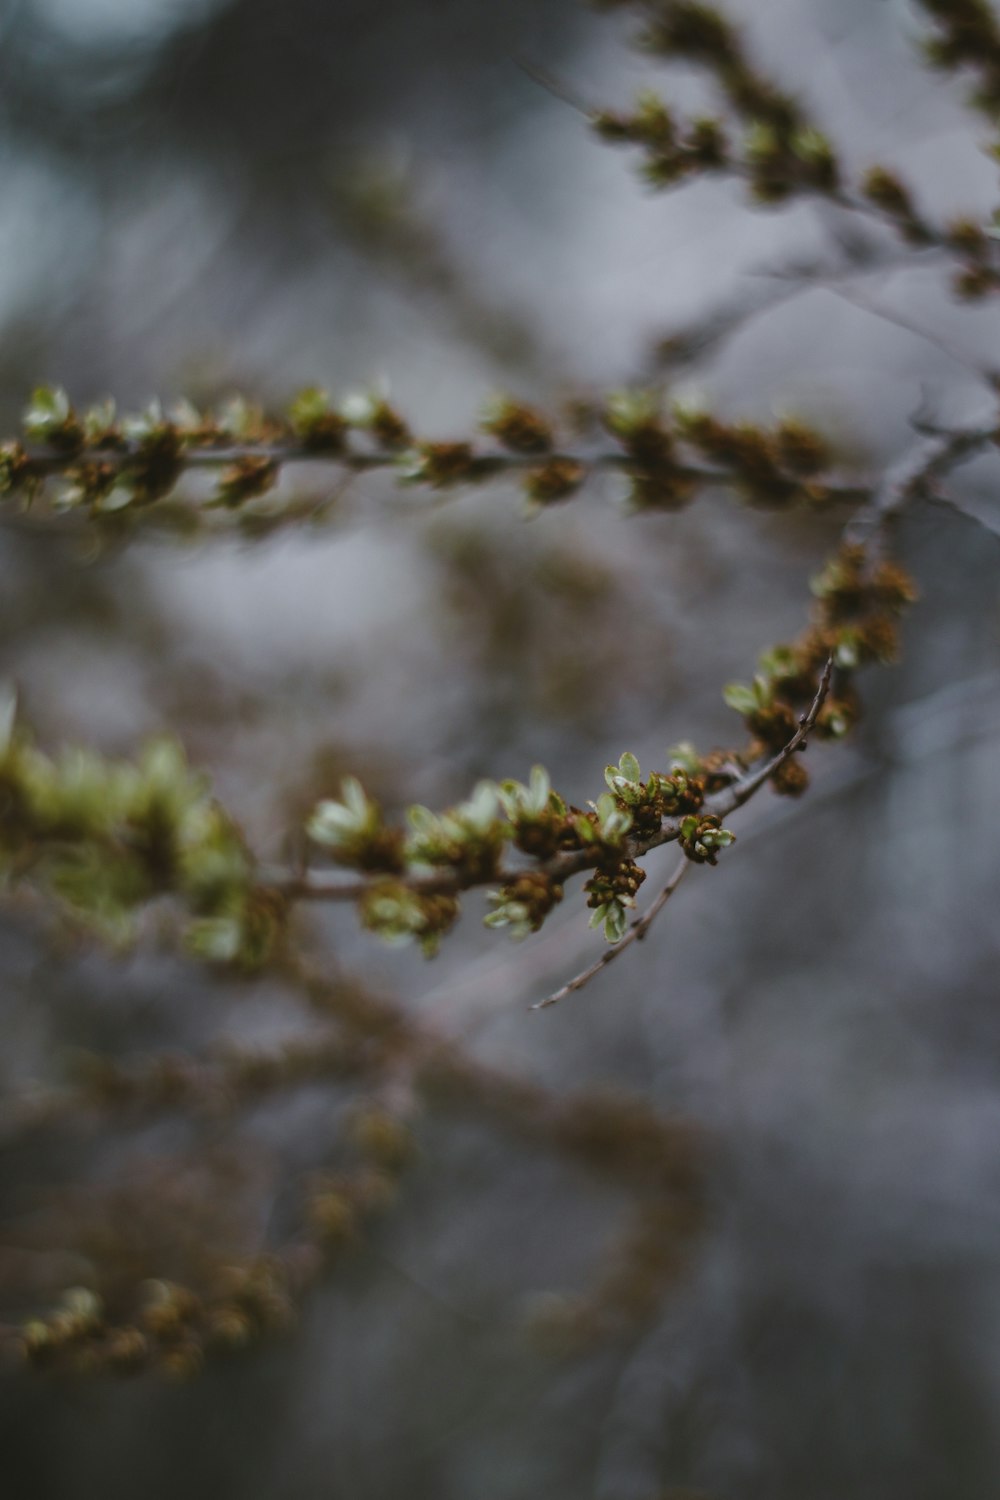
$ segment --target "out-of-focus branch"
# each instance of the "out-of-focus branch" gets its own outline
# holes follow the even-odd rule
[[[1000,246],[975,219],[958,219],[939,227],[917,209],[910,191],[896,172],[880,164],[870,168],[858,185],[852,184],[833,144],[814,122],[800,101],[764,75],[752,60],[739,29],[715,6],[683,0],[597,0],[599,7],[634,10],[644,23],[638,40],[645,52],[695,65],[713,77],[724,102],[722,112],[688,121],[677,120],[662,99],[651,91],[640,96],[632,112],[589,111],[594,127],[608,142],[638,146],[644,153],[643,175],[654,188],[667,188],[708,173],[745,181],[755,202],[775,205],[811,196],[889,227],[911,247],[940,250],[959,263],[953,286],[962,297],[975,300],[1000,290]],[[940,66],[977,68],[983,82],[977,102],[995,116],[1000,98],[1000,28],[981,0],[920,0],[943,32],[930,51]]]
[[[479,433],[453,442],[417,438],[406,419],[380,395],[356,395],[335,406],[324,391],[301,392],[285,418],[270,418],[241,404],[214,414],[183,406],[167,417],[157,405],[138,416],[117,418],[109,405],[77,414],[63,390],[37,390],[25,415],[25,436],[0,445],[0,493],[58,524],[87,521],[119,538],[149,522],[181,530],[258,529],[314,517],[318,508],[272,493],[289,468],[332,468],[347,477],[383,470],[408,486],[432,492],[458,492],[500,478],[512,478],[533,510],[569,499],[595,474],[617,472],[627,480],[632,509],[678,509],[708,488],[731,489],[750,502],[772,506],[857,504],[870,494],[870,483],[840,475],[821,435],[790,419],[768,428],[690,415],[648,391],[615,392],[588,409],[589,438],[577,444],[561,441],[549,416],[509,397],[496,399],[481,418]]]

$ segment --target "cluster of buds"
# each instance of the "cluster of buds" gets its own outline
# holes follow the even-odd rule
[[[104,402],[78,416],[64,390],[56,387],[41,387],[35,390],[22,420],[27,443],[41,445],[71,460],[63,466],[66,481],[59,496],[59,507],[66,509],[84,507],[102,514],[147,505],[172,492],[183,471],[184,434],[178,423],[165,417],[159,403],[154,401],[142,413],[117,420],[113,401]],[[37,467],[23,454],[20,479],[39,479]]]
[[[621,391],[609,397],[604,415],[604,425],[622,447],[629,461],[626,469],[631,485],[629,501],[634,509],[676,509],[687,503],[695,490],[692,479],[677,458],[675,439],[665,420],[657,397],[646,391]]]
[[[267,493],[276,484],[280,470],[277,460],[270,456],[250,453],[245,455],[225,470],[216,487],[216,496],[219,503],[230,508],[237,508],[249,500]]]
[[[381,806],[368,797],[358,779],[350,775],[342,781],[339,799],[324,799],[315,808],[307,824],[307,835],[338,863],[359,870],[395,874],[403,868],[403,836],[401,831],[385,827]]]
[[[564,877],[557,862],[565,856],[582,856],[598,871],[586,890],[610,941],[617,941],[624,932],[624,910],[631,905],[642,876],[626,847],[631,837],[640,849],[660,841],[664,820],[699,814],[705,801],[706,784],[697,755],[675,755],[669,773],[654,772],[644,779],[636,757],[627,751],[604,772],[608,789],[585,808],[571,807],[553,790],[544,767],[533,766],[528,782],[479,783],[469,800],[440,814],[419,806],[408,809],[409,833],[386,828],[379,808],[352,777],[343,783],[340,799],[320,801],[308,824],[309,836],[337,861],[377,876],[358,898],[362,925],[390,942],[418,941],[429,955],[457,918],[459,892],[488,881],[498,870],[501,852],[509,843],[537,865],[512,875],[489,896],[493,909],[484,919],[487,926],[506,929],[516,939],[537,931],[562,897]],[[726,838],[708,841],[713,848],[725,847]],[[728,756],[726,776],[732,778],[732,757]]]
[[[38,1368],[78,1374],[129,1373],[155,1368],[171,1378],[185,1379],[198,1373],[209,1355],[240,1351],[263,1337],[288,1331],[295,1319],[295,1297],[334,1253],[355,1241],[367,1220],[392,1204],[400,1175],[415,1156],[413,1138],[404,1122],[384,1108],[367,1103],[350,1115],[344,1143],[361,1162],[348,1173],[318,1176],[307,1193],[304,1207],[306,1235],[287,1253],[258,1255],[203,1268],[201,1290],[161,1278],[144,1281],[135,1291],[127,1322],[114,1319],[99,1294],[87,1288],[70,1288],[49,1315],[32,1319],[21,1328],[20,1343],[23,1356]],[[118,1289],[115,1300],[121,1304],[124,1295]]]
[[[74,1354],[86,1345],[104,1328],[104,1312],[102,1300],[92,1289],[73,1286],[65,1291],[59,1303],[47,1317],[32,1319],[21,1330],[22,1349],[26,1358],[35,1363],[45,1363]]]
[[[643,176],[652,186],[658,188],[672,186],[686,177],[723,168],[728,164],[728,145],[721,121],[709,115],[679,125],[657,94],[646,92],[640,94],[631,113],[600,112],[593,117],[594,128],[603,139],[611,143],[639,145],[644,151]]]
[[[611,792],[630,816],[632,829],[641,837],[648,837],[657,831],[665,818],[677,816],[698,810],[704,802],[704,786],[699,776],[676,764],[670,774],[653,772],[644,782],[638,760],[629,752],[624,752],[617,766],[609,765],[605,770],[605,779]]]
[[[895,172],[879,164],[870,168],[863,177],[861,187],[862,197],[893,223],[898,232],[907,243],[920,247],[927,245],[933,238],[932,231],[915,207],[909,190]]]
[[[739,38],[728,20],[713,6],[693,0],[669,0],[666,4],[650,6],[647,26],[642,39],[646,47],[665,56],[686,59],[719,68],[731,68],[738,65],[741,57]]]
[[[326,391],[317,387],[310,387],[300,392],[293,401],[289,411],[289,425],[294,436],[308,449],[318,454],[338,453],[343,450],[347,432],[347,422],[341,413],[334,408]]]
[[[596,801],[589,804],[589,811],[570,808],[566,842],[568,847],[574,847],[592,852],[599,858],[617,851],[633,827],[632,814],[617,796],[603,792]]]
[[[803,124],[801,107],[766,78],[752,65],[739,32],[716,7],[698,0],[660,0],[648,6],[637,0],[647,19],[639,41],[646,49],[668,58],[689,60],[713,74],[734,113],[745,121],[764,121],[786,135]]]
[[[502,396],[488,405],[481,423],[483,430],[496,438],[501,445],[513,452],[523,454],[544,454],[551,450],[553,443],[552,423],[531,406]]]
[[[495,869],[505,833],[504,826],[499,818],[500,800],[497,787],[491,781],[480,781],[467,801],[439,815],[420,805],[410,807],[406,813],[410,831],[404,845],[404,856],[409,866],[447,867],[460,873],[469,880],[489,879]]]
[[[743,145],[743,158],[754,197],[761,203],[774,204],[783,202],[803,192],[834,194],[839,187],[840,175],[837,159],[830,140],[809,124],[789,128],[770,121],[757,120],[747,130]]]
[[[794,736],[802,710],[815,698],[822,670],[829,660],[835,669],[833,689],[816,717],[815,732],[820,738],[838,738],[847,733],[859,717],[859,703],[852,679],[857,669],[871,663],[887,663],[895,660],[898,649],[897,615],[917,596],[910,576],[894,562],[882,559],[870,565],[864,547],[850,543],[841,548],[811,583],[817,602],[814,621],[796,643],[777,646],[761,656],[758,672],[751,684],[731,683],[723,690],[726,703],[741,715],[754,740],[749,753],[778,751]],[[773,789],[786,795],[799,795],[808,785],[808,775],[797,757],[785,759],[771,777]]]
[[[641,94],[631,114],[600,113],[593,121],[604,139],[640,145],[646,155],[644,174],[654,186],[667,187],[696,173],[726,168],[746,176],[758,202],[780,202],[800,192],[836,193],[841,175],[832,144],[804,116],[800,106],[752,67],[737,31],[714,7],[680,0],[648,7],[648,21],[640,40],[643,47],[666,57],[687,59],[713,73],[733,114],[746,131],[742,152],[730,148],[722,119],[707,117],[679,129],[665,103],[653,94]]]
[[[954,220],[947,225],[944,234],[946,243],[960,258],[962,263],[953,276],[952,285],[957,295],[964,300],[978,300],[1000,289],[1000,265],[997,260],[996,241],[999,220],[995,214],[988,229],[973,220],[962,218]]]
[[[436,442],[421,442],[401,456],[398,467],[399,476],[406,482],[426,485],[434,489],[442,489],[473,481],[484,473],[483,460],[477,457],[471,444],[465,441],[440,441]]]
[[[916,589],[909,575],[895,563],[884,559],[869,567],[864,549],[859,545],[846,545],[812,581],[812,590],[818,601],[819,634],[831,643],[835,665],[848,672],[871,663],[887,664],[895,660],[898,653],[897,617],[902,610],[916,598]]]
[[[727,705],[742,715],[750,732],[769,749],[779,749],[791,739],[797,727],[797,717],[791,704],[778,694],[777,687],[780,680],[758,673],[749,687],[738,683],[728,684],[722,694]]]
[[[824,500],[824,490],[817,477],[830,463],[829,448],[822,436],[802,421],[791,417],[783,418],[772,430],[747,422],[727,423],[699,408],[682,406],[675,409],[679,435],[704,458],[731,471],[736,485],[748,503],[770,507],[786,506],[804,494],[813,504]]]
[[[683,819],[680,826],[679,843],[688,859],[700,864],[716,865],[719,851],[735,843],[735,834],[722,827],[720,818],[713,814],[693,814]]]
[[[587,468],[582,462],[567,456],[552,456],[547,461],[529,469],[522,479],[522,488],[529,510],[540,508],[569,498],[577,492],[587,476]]]
[[[391,450],[404,450],[412,444],[412,435],[409,425],[396,408],[390,404],[385,390],[352,393],[341,402],[339,413],[347,427],[367,436],[374,445]]]
[[[972,102],[994,120],[1000,108],[1000,24],[994,11],[986,0],[921,0],[922,6],[934,23],[937,32],[925,42],[925,55],[931,64],[943,70],[956,71],[967,69],[979,75]]]
[[[237,826],[211,796],[205,780],[191,771],[179,746],[171,740],[153,741],[135,763],[110,761],[90,752],[72,749],[53,759],[40,751],[16,725],[13,699],[6,706],[0,733],[0,785],[5,807],[0,848],[0,867],[43,883],[76,921],[117,945],[129,941],[142,908],[156,896],[172,894],[186,911],[186,941],[199,956],[252,969],[266,961],[281,938],[286,915],[283,898],[254,884],[252,861]]]
[[[654,187],[667,188],[700,173],[723,170],[746,179],[757,202],[778,205],[808,192],[843,199],[843,171],[832,143],[806,116],[801,106],[753,67],[739,33],[715,7],[692,0],[596,0],[639,9],[647,23],[639,39],[643,47],[668,58],[684,58],[712,73],[743,136],[739,143],[723,119],[713,116],[680,126],[665,103],[655,94],[641,94],[631,113],[599,112],[592,119],[603,139],[638,146],[643,152],[643,175]],[[975,300],[1000,289],[1000,268],[995,251],[995,230],[962,219],[942,228],[932,228],[915,209],[909,193],[894,172],[878,164],[863,176],[858,200],[889,222],[907,243],[922,247],[936,242],[956,254],[961,262],[952,282],[958,296]],[[970,70],[979,76],[972,103],[994,120],[1000,110],[1000,25],[987,0],[920,0],[937,28],[924,49],[931,64],[951,71]]]
[[[455,897],[447,894],[417,892],[400,881],[376,880],[359,901],[359,914],[363,926],[390,944],[403,944],[416,940],[427,957],[437,953],[441,937],[453,926],[458,914],[458,903]]]
[[[26,1360],[37,1367],[86,1374],[110,1373],[129,1374],[154,1367],[172,1379],[188,1379],[200,1371],[207,1353],[238,1350],[267,1333],[283,1331],[293,1322],[294,1312],[287,1271],[277,1258],[265,1257],[219,1269],[214,1293],[204,1297],[174,1282],[156,1278],[143,1284],[141,1301],[131,1322],[117,1322],[108,1316],[102,1297],[88,1288],[70,1288],[50,1316],[30,1320],[21,1329],[21,1349]]]
[[[325,1262],[341,1251],[358,1243],[368,1222],[389,1209],[397,1196],[400,1178],[416,1158],[416,1144],[411,1130],[400,1116],[371,1102],[353,1112],[348,1122],[347,1143],[360,1158],[360,1163],[348,1171],[319,1173],[314,1176],[306,1198],[305,1215],[312,1238]]]
[[[509,928],[511,938],[519,940],[538,930],[555,905],[563,899],[563,886],[541,872],[526,871],[488,896],[496,908],[484,918],[485,925],[494,928]]]
[[[590,927],[602,926],[608,943],[616,943],[625,935],[629,910],[635,907],[635,897],[647,874],[633,859],[626,859],[600,866],[593,877],[586,883],[587,905],[592,911]]]
[[[528,785],[512,780],[501,781],[497,790],[502,807],[513,828],[513,843],[521,852],[542,859],[552,856],[560,846],[564,835],[567,811],[566,805],[562,798],[552,790],[549,774],[543,766],[535,765],[531,770]]]

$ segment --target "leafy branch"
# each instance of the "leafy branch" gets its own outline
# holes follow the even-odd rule
[[[335,404],[326,392],[312,388],[299,394],[285,418],[274,418],[238,399],[211,413],[180,403],[166,415],[156,402],[139,415],[118,417],[110,401],[78,413],[62,389],[37,389],[24,417],[24,437],[0,444],[0,494],[37,509],[43,500],[53,517],[81,515],[118,538],[145,521],[186,536],[194,529],[239,529],[248,534],[282,522],[319,517],[323,505],[310,508],[272,494],[287,467],[329,465],[350,477],[383,469],[403,484],[433,491],[457,490],[507,476],[517,482],[530,511],[571,498],[595,473],[618,472],[626,481],[631,510],[678,510],[707,487],[731,488],[749,503],[772,507],[860,502],[871,487],[837,474],[827,442],[806,424],[789,417],[769,428],[745,422],[727,423],[700,410],[670,405],[650,391],[616,392],[589,415],[587,442],[573,449],[557,441],[554,422],[533,407],[506,397],[490,402],[480,426],[490,445],[471,439],[444,442],[416,438],[402,415],[382,395],[352,395]],[[181,502],[178,492],[185,478],[206,478],[208,490]]]
[[[677,841],[689,862],[712,865],[735,838],[722,821],[766,784],[783,795],[800,795],[809,782],[798,755],[809,733],[838,739],[855,723],[861,710],[852,677],[863,665],[894,658],[897,614],[914,596],[913,584],[897,565],[875,554],[876,527],[868,541],[847,541],[814,582],[816,618],[797,641],[766,652],[752,685],[732,684],[724,694],[752,737],[745,746],[701,755],[685,744],[672,752],[667,770],[644,775],[630,752],[605,771],[606,790],[585,808],[573,806],[553,790],[545,768],[536,767],[528,784],[481,782],[469,800],[443,812],[413,806],[404,827],[390,822],[354,777],[345,779],[339,797],[320,800],[307,823],[311,845],[358,877],[348,882],[308,867],[290,873],[262,868],[250,853],[234,820],[210,795],[204,780],[191,774],[177,746],[160,741],[134,766],[74,751],[50,759],[18,728],[10,703],[0,761],[7,811],[0,829],[0,851],[9,879],[50,890],[79,921],[117,941],[127,940],[142,909],[170,895],[185,913],[187,944],[205,960],[255,969],[283,950],[290,908],[300,901],[351,901],[365,927],[390,942],[416,941],[430,955],[459,916],[459,895],[477,887],[492,887],[487,923],[520,938],[541,928],[572,877],[587,872],[586,903],[610,943],[622,941],[644,872],[638,862],[653,849]],[[875,513],[879,526],[923,485],[968,454],[970,442],[935,438],[920,463],[887,485]]]
[[[680,862],[663,888],[642,916],[632,921],[625,935],[616,946],[608,949],[596,960],[572,979],[531,1007],[532,1011],[551,1007],[584,987],[634,942],[643,941],[653,923],[677,889],[692,864],[687,858]],[[753,773],[744,777],[734,786],[730,795],[738,800],[736,805],[743,806],[765,782],[774,775],[796,750],[805,748],[807,737],[814,727],[830,688],[833,666],[832,658],[824,668],[816,695],[807,713],[802,716],[795,734],[773,759]]]
[[[764,75],[753,62],[740,32],[719,10],[698,0],[597,0],[598,8],[634,10],[643,21],[637,44],[654,57],[691,63],[713,76],[729,114],[708,114],[683,122],[651,89],[640,94],[630,112],[584,109],[597,133],[609,143],[637,146],[644,154],[643,177],[654,189],[670,188],[703,175],[724,175],[744,181],[757,204],[777,205],[811,196],[889,226],[907,245],[919,250],[934,249],[960,261],[953,283],[957,295],[973,301],[1000,290],[1000,249],[996,220],[988,227],[967,216],[936,226],[917,208],[912,192],[896,171],[880,164],[870,167],[853,186],[831,139],[811,119],[800,102]],[[928,41],[927,56],[936,66],[954,71],[966,68],[978,71],[982,84],[972,101],[995,121],[1000,113],[1000,34],[995,17],[984,0],[920,0],[939,31]]]
[[[323,518],[329,503],[289,493],[290,481],[332,469],[344,483],[377,471],[424,492],[455,493],[499,479],[517,484],[530,511],[572,499],[595,474],[621,477],[632,511],[677,511],[706,489],[727,489],[752,506],[850,509],[840,545],[813,581],[814,614],[800,636],[765,651],[752,678],[723,690],[744,731],[737,744],[701,753],[686,743],[665,752],[661,770],[644,771],[629,750],[605,770],[603,790],[581,808],[558,793],[541,765],[526,780],[483,781],[457,805],[390,816],[354,776],[322,796],[307,819],[306,857],[295,869],[265,865],[174,740],[158,740],[129,760],[114,761],[77,748],[47,754],[19,721],[12,695],[0,710],[0,871],[10,900],[39,895],[78,927],[121,946],[167,910],[179,918],[184,946],[203,962],[244,975],[263,970],[309,1006],[318,1030],[261,1053],[237,1047],[199,1059],[156,1058],[139,1065],[92,1058],[75,1088],[37,1096],[5,1123],[11,1134],[95,1114],[243,1111],[265,1096],[315,1081],[350,1081],[371,1091],[335,1144],[339,1154],[301,1188],[298,1228],[274,1253],[207,1251],[200,1286],[154,1276],[122,1288],[71,1287],[54,1309],[0,1335],[41,1367],[193,1373],[206,1353],[238,1348],[291,1322],[295,1301],[392,1201],[412,1152],[416,1106],[430,1102],[492,1114],[533,1142],[543,1140],[636,1189],[639,1207],[617,1265],[576,1322],[591,1331],[649,1311],[702,1223],[697,1154],[686,1134],[640,1108],[554,1098],[472,1061],[433,1026],[305,963],[290,928],[298,906],[348,902],[375,937],[436,952],[470,891],[487,891],[486,925],[519,940],[539,931],[579,875],[589,921],[609,942],[602,955],[533,1007],[547,1008],[574,994],[647,934],[694,864],[713,867],[737,839],[725,822],[766,786],[785,798],[807,791],[806,742],[841,740],[861,718],[858,672],[897,658],[899,616],[917,595],[912,580],[891,558],[892,525],[918,501],[951,501],[941,487],[951,472],[998,443],[997,415],[950,430],[915,421],[920,441],[882,474],[850,475],[819,431],[793,417],[767,424],[735,421],[646,390],[613,393],[563,421],[511,396],[491,401],[474,433],[444,442],[426,436],[379,390],[336,399],[309,388],[277,417],[239,399],[209,411],[185,402],[121,416],[110,401],[78,410],[60,387],[38,388],[17,436],[0,446],[2,519],[56,533],[63,524],[118,541],[149,531],[250,536]],[[999,221],[932,224],[894,170],[878,163],[854,182],[835,147],[799,101],[757,69],[736,26],[698,0],[603,0],[642,19],[641,45],[656,58],[694,63],[712,78],[722,99],[717,113],[682,121],[657,94],[644,93],[629,112],[585,110],[602,139],[639,148],[654,188],[720,173],[744,182],[760,204],[815,198],[890,227],[908,248],[940,252],[956,263],[955,292],[974,299],[1000,289]],[[1000,117],[1000,27],[985,0],[919,0],[931,26],[927,52],[934,66],[976,79],[973,103],[995,127]],[[683,856],[654,901],[636,916],[646,854],[674,842]]]

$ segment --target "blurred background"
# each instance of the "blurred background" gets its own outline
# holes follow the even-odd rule
[[[520,948],[481,930],[475,903],[432,964],[358,936],[351,912],[312,913],[310,942],[487,1064],[562,1099],[599,1090],[631,1095],[704,1137],[705,1222],[681,1270],[631,1325],[566,1358],[532,1335],[532,1321],[599,1282],[627,1214],[622,1195],[523,1133],[421,1113],[409,1185],[361,1251],[307,1296],[297,1330],[185,1383],[6,1375],[0,1426],[10,1496],[382,1500],[655,1500],[667,1496],[979,1500],[1000,1490],[1000,1020],[997,981],[1000,510],[992,460],[963,470],[954,508],[922,506],[906,519],[900,542],[923,596],[906,623],[902,665],[864,678],[866,721],[852,746],[811,752],[814,788],[801,805],[761,798],[740,817],[738,848],[715,869],[695,872],[650,940],[561,1007],[533,1016],[525,1008],[600,951],[577,902]],[[657,68],[627,47],[627,21],[562,0],[285,0],[5,0],[0,6],[0,417],[6,434],[39,380],[65,384],[76,402],[219,401],[236,391],[272,406],[313,382],[340,396],[382,380],[420,433],[463,438],[496,391],[558,405],[635,382],[708,398],[728,417],[801,414],[866,469],[904,450],[915,410],[975,421],[991,403],[972,366],[995,356],[996,313],[953,303],[940,267],[828,209],[751,210],[725,181],[654,197],[540,73],[596,106],[623,107],[650,81],[689,107],[706,97],[701,79]],[[80,741],[122,755],[158,730],[176,731],[266,858],[282,859],[303,809],[351,770],[391,806],[456,801],[479,776],[524,778],[537,760],[575,801],[598,795],[603,765],[627,747],[651,768],[682,738],[704,749],[734,738],[720,686],[750,674],[758,651],[800,631],[814,573],[844,518],[763,515],[708,495],[683,514],[624,518],[611,480],[527,523],[503,484],[437,505],[366,476],[334,501],[323,526],[193,548],[154,539],[93,558],[73,540],[0,529],[0,661],[43,745]],[[161,1194],[176,1221],[216,1203],[203,1232],[265,1246],[292,1185],[338,1129],[342,1085],[293,1092],[225,1128],[178,1121],[2,1139],[1,1317],[24,1317],[65,1280],[64,1260],[32,1239],[60,1192]],[[896,162],[934,216],[993,212],[997,172],[955,86],[918,66],[919,16],[906,0],[775,0],[735,5],[762,63],[804,96],[854,166]],[[127,1057],[233,1039],[264,1046],[307,1025],[276,985],[232,986],[149,945],[121,959],[48,937],[14,909],[3,916],[4,1093],[62,1080],[79,1049]]]

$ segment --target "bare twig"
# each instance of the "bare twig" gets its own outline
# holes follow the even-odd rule
[[[820,290],[827,290],[839,295],[841,288],[862,279],[898,269],[908,259],[895,252],[869,250],[865,255],[847,245],[844,264],[832,265],[819,262],[788,264],[781,268],[751,267],[746,274],[760,284],[712,309],[690,324],[661,333],[652,350],[651,365],[656,372],[673,372],[696,364],[745,329],[750,322],[799,297]],[[853,301],[849,291],[843,294]]]
[[[895,312],[879,306],[869,298],[843,285],[827,281],[825,287],[830,293],[854,307],[922,340],[969,373],[995,391],[1000,373],[995,367],[977,363],[972,357],[933,331]]]
[[[670,879],[644,914],[632,922],[626,935],[614,946],[609,948],[593,963],[560,988],[529,1007],[533,1012],[550,1007],[582,988],[633,943],[644,939],[652,923],[667,903],[691,866],[691,862],[685,857],[676,868]]]
[[[913,500],[930,498],[937,494],[939,479],[997,442],[998,428],[994,418],[988,422],[967,428],[937,430],[922,419],[917,425],[924,438],[886,470],[869,503],[851,521],[845,531],[845,540],[870,548],[885,532],[888,524]]]
[[[570,86],[525,57],[520,56],[513,59],[517,67],[533,82],[554,98],[588,119],[592,119],[594,114],[592,106]]]

